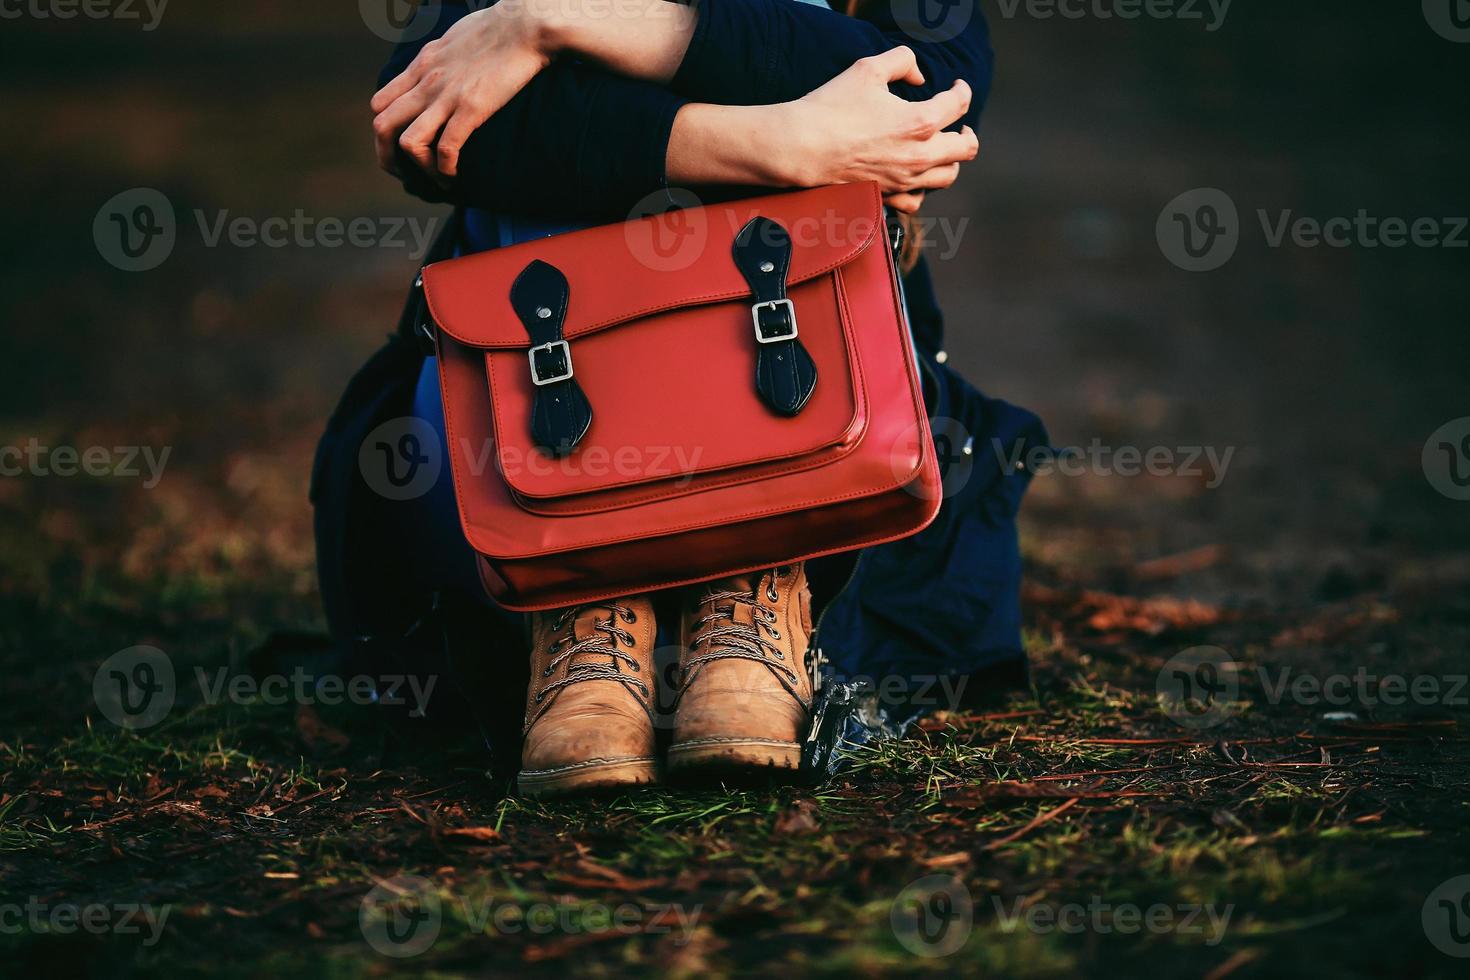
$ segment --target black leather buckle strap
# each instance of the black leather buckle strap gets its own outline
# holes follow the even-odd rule
[[[790,234],[781,224],[764,217],[755,217],[736,236],[732,250],[735,263],[750,287],[755,301],[751,309],[755,338],[757,343],[756,388],[763,401],[780,415],[794,416],[804,407],[813,392],[817,377],[816,365],[800,341],[795,304],[787,297],[787,280],[792,252]]]
[[[527,331],[532,345],[528,353],[531,379],[535,388],[530,429],[538,447],[554,457],[569,454],[590,427],[592,415],[590,403],[576,381],[570,346],[561,336],[569,301],[569,285],[564,273],[542,260],[534,260],[519,274],[512,286],[510,296],[512,306]]]

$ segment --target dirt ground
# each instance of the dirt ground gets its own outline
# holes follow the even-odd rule
[[[122,17],[7,20],[1,116],[8,133],[0,447],[105,448],[111,476],[66,476],[56,455],[0,482],[0,946],[19,975],[257,975],[739,973],[1253,976],[1459,976],[1470,953],[1470,686],[1470,512],[1439,447],[1470,435],[1464,244],[1469,47],[1435,33],[1433,4],[1240,4],[1217,26],[1180,18],[1037,17],[1034,5],[988,3],[999,64],[979,162],[926,210],[951,359],[988,393],[1036,409],[1078,466],[1037,475],[1022,517],[1032,687],[930,718],[908,739],[858,754],[847,773],[824,788],[653,793],[550,806],[506,796],[472,739],[407,735],[367,711],[243,700],[183,703],[146,731],[120,731],[93,698],[98,668],[120,650],[156,646],[180,672],[234,668],[277,631],[321,632],[306,486],[313,444],[346,379],[387,334],[414,266],[411,247],[209,244],[219,218],[367,218],[411,231],[440,213],[406,199],[372,167],[366,101],[385,46],[353,11],[260,1],[245,8],[168,7],[154,30]],[[94,243],[94,218],[112,196],[139,186],[159,189],[180,216],[173,253],[147,273],[119,270]],[[1165,205],[1197,187],[1223,190],[1240,215],[1235,254],[1212,271],[1188,272],[1170,260]],[[1296,218],[1434,218],[1441,244],[1391,247],[1356,230],[1345,247],[1272,237]],[[380,910],[397,900],[429,916],[415,933]],[[1125,449],[1159,465],[1133,476]]]

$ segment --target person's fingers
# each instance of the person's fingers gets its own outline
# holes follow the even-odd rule
[[[465,142],[483,121],[478,114],[470,111],[462,104],[445,125],[440,135],[436,149],[436,161],[438,173],[446,177],[453,177],[457,175],[460,152]]]
[[[940,93],[918,105],[923,119],[935,131],[942,130],[962,118],[969,111],[972,98],[972,92],[969,85],[962,79],[957,79],[953,86],[947,91]]]
[[[379,113],[372,122],[378,163],[386,170],[390,167],[395,157],[398,138],[403,131],[422,111],[429,97],[420,87],[402,96]]]
[[[374,94],[370,102],[370,107],[374,114],[380,113],[404,95],[416,87],[422,74],[422,67],[418,58],[406,69]]]
[[[936,134],[923,142],[920,157],[923,170],[950,164],[967,162],[974,159],[978,152],[978,141],[972,129],[967,126],[960,132],[944,131]]]
[[[924,200],[924,193],[915,191],[908,191],[889,194],[884,196],[884,203],[895,210],[907,214],[913,214],[918,211]]]
[[[423,46],[408,67],[375,94],[370,103],[373,112],[378,113],[416,86],[429,74],[440,74],[435,69],[443,59],[444,38],[440,38],[429,42]]]
[[[426,173],[433,173],[433,146],[441,128],[451,112],[451,107],[446,99],[440,98],[428,105],[411,125],[399,137],[398,144],[417,164]]]
[[[958,177],[960,170],[960,164],[954,163],[930,169],[914,178],[911,185],[913,190],[932,190],[943,189],[951,186]]]
[[[880,54],[865,59],[885,83],[904,82],[914,85],[924,85],[924,77],[918,66],[914,52],[906,46],[898,46]]]

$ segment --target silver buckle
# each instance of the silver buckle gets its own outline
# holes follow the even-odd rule
[[[572,378],[574,373],[569,346],[565,340],[559,340],[532,347],[528,352],[528,356],[533,384],[543,386]],[[558,347],[561,348],[566,368],[564,373],[549,377],[540,376],[536,356],[539,351],[550,351]]]
[[[752,305],[751,310],[755,336],[758,343],[767,344],[795,339],[798,335],[797,319],[794,304],[790,298],[759,302]],[[762,309],[769,308],[774,310],[784,306],[786,308],[790,325],[789,332],[773,336],[763,335],[759,315]]]

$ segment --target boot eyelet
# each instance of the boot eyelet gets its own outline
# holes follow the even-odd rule
[[[539,704],[543,701],[544,696],[544,692],[540,692],[535,695],[534,701]]]
[[[543,671],[543,677],[548,677],[552,676],[553,672],[552,668],[549,667]]]
[[[623,638],[626,645],[631,648],[637,645],[636,639],[631,636],[625,636]]]
[[[641,666],[636,662],[634,662],[630,665],[633,672],[641,672]]]
[[[784,661],[784,653],[779,651],[775,651],[775,656],[779,659]]]
[[[631,624],[637,621],[636,613],[630,610],[620,615],[626,623]]]
[[[779,601],[779,596],[774,589],[768,587],[766,594],[766,598],[773,603]]]
[[[770,634],[773,638],[778,640],[782,638],[779,630],[773,627],[769,630]]]

